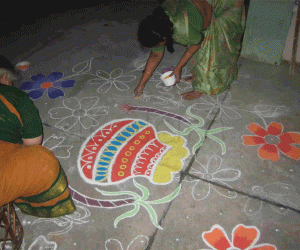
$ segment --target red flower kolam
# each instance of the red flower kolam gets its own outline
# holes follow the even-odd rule
[[[276,250],[277,248],[273,245],[267,244],[263,244],[255,245],[260,237],[260,232],[257,227],[253,226],[247,226],[240,224],[233,229],[232,234],[232,240],[230,240],[224,229],[218,225],[214,225],[210,231],[204,232],[202,234],[202,238],[205,243],[209,246],[216,250],[229,250],[234,249],[239,250],[237,249],[246,250],[244,249],[251,250]]]
[[[159,184],[166,184],[172,181],[174,173],[181,169],[185,158],[189,156],[189,151],[186,147],[186,141],[183,137],[173,135],[167,132],[163,132],[157,133],[152,125],[146,121],[133,119],[124,119],[120,120],[115,120],[102,126],[85,141],[80,151],[78,162],[79,173],[86,182],[99,185],[114,185],[136,176],[140,176],[148,178],[152,183]]]
[[[291,145],[296,144],[300,145],[300,134],[295,132],[290,132],[282,133],[283,129],[283,125],[279,123],[272,122],[266,130],[257,124],[253,123],[248,126],[248,130],[255,134],[255,136],[249,135],[242,136],[243,141],[244,145],[253,146],[262,145],[258,150],[258,154],[260,158],[267,160],[277,161],[279,158],[279,151],[291,158],[295,160],[300,160],[300,148]]]

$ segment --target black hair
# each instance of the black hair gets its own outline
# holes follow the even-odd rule
[[[165,13],[162,7],[160,6],[154,10],[152,14],[141,21],[139,25],[138,32],[138,39],[141,44],[145,47],[149,47],[150,48],[155,46],[160,42],[164,41],[164,37],[166,37],[166,45],[167,49],[170,53],[174,53],[172,34],[173,36],[173,25],[169,18]]]
[[[0,68],[3,68],[8,70],[12,72],[14,72],[14,68],[10,61],[5,57],[2,55],[0,55]]]

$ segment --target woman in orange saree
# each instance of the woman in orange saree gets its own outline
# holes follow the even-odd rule
[[[70,214],[75,211],[75,206],[70,195],[66,176],[58,160],[50,150],[41,145],[43,132],[42,125],[38,111],[34,104],[28,97],[25,92],[13,87],[12,83],[15,78],[12,65],[4,57],[0,57],[0,207],[12,201],[25,213],[34,216],[50,218]]]

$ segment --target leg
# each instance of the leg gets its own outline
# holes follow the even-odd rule
[[[196,75],[194,73],[192,76],[188,77],[185,78],[186,83],[187,82],[191,82],[195,79]]]
[[[68,189],[67,178],[59,162],[52,152],[43,146],[36,145],[24,147],[19,144],[8,143],[0,141],[0,174],[2,182],[0,182],[0,206],[8,203],[12,201],[20,208],[22,212],[34,216],[51,218],[73,213],[76,209]]]
[[[134,93],[135,91],[135,99],[141,99],[143,96],[143,89],[144,87],[143,86],[139,84],[135,90]]]
[[[188,92],[181,95],[183,99],[188,100],[192,100],[197,99],[204,95],[204,93],[201,93],[197,91],[193,90],[193,91]]]

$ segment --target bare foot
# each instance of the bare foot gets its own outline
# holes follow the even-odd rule
[[[204,96],[204,93],[201,93],[197,91],[192,91],[185,93],[181,95],[183,99],[188,100],[192,100],[200,98],[203,94]]]
[[[186,77],[185,80],[187,82],[192,82],[195,78],[195,76],[188,76],[190,77]]]
[[[138,92],[140,93],[135,93],[135,99],[141,99],[143,96],[143,92]]]

